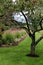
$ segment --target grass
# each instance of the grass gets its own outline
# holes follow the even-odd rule
[[[30,48],[31,40],[28,36],[25,40],[20,43],[19,44],[19,45],[14,47],[14,46],[6,48],[7,47],[3,48],[0,48],[0,65],[43,65],[43,40],[41,41],[40,42],[37,46],[36,51],[37,55],[38,53],[40,57],[36,58],[27,57],[26,54],[30,53]],[[38,33],[35,34],[37,34],[36,38],[39,37]]]

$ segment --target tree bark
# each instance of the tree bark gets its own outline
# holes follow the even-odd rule
[[[35,40],[35,34],[34,32],[31,38],[32,40],[31,47],[30,54],[27,54],[27,56],[34,57],[39,57],[39,56],[35,54],[36,43]]]
[[[33,55],[35,55],[35,32],[32,37],[31,49],[31,50],[30,54]]]

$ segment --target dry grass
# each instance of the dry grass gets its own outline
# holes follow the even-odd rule
[[[7,30],[2,33],[4,34],[9,33],[14,34],[18,32],[25,32],[25,30],[23,29],[18,29],[14,28],[14,29]]]

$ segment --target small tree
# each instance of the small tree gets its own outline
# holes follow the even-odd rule
[[[20,27],[25,29],[28,34],[32,40],[31,47],[31,49],[30,54],[27,55],[33,56],[37,56],[35,53],[35,49],[36,45],[40,42],[41,39],[42,41],[43,37],[42,35],[36,42],[35,37],[35,33],[40,31],[43,30],[43,27],[42,22],[43,18],[41,17],[41,13],[39,8],[41,7],[39,7],[40,1],[38,0],[39,1],[33,0],[19,0],[15,3],[17,4],[13,4],[15,5],[15,11],[20,12],[21,12],[25,19],[27,27],[22,27],[22,24]],[[28,12],[25,16],[25,13],[24,12],[28,11],[26,12]],[[16,22],[18,23],[17,20]]]

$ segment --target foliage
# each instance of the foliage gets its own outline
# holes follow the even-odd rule
[[[15,37],[16,38],[20,38],[26,34],[26,32],[18,32],[14,35]]]
[[[21,32],[21,36],[26,35],[26,32]]]
[[[5,44],[14,43],[15,41],[14,36],[11,34],[7,33],[6,35],[3,35],[3,44]]]
[[[2,32],[7,29],[9,27],[10,27],[14,25],[15,27],[15,23],[12,19],[12,15],[14,11],[14,7],[12,3],[12,0],[0,0],[0,32]],[[2,30],[3,28],[3,31]]]
[[[30,1],[26,0],[16,0],[16,3],[18,4],[13,4],[12,0],[2,0],[4,1],[0,0],[0,19],[1,25],[3,24],[5,26],[12,26],[14,23],[12,19],[12,15],[14,11],[15,12],[18,11],[16,12],[23,10],[21,11],[26,11],[30,12],[30,9],[32,13],[33,11],[35,6],[35,10],[36,9],[38,5],[39,7],[40,2],[43,3],[42,0],[38,1],[40,0],[35,1],[37,0],[28,0]],[[34,23],[36,24],[38,22]],[[30,14],[32,15],[34,14]],[[36,21],[38,20],[34,20]],[[3,4],[3,5],[2,6],[2,4]],[[36,16],[36,15],[35,14],[35,16]],[[0,26],[0,27],[1,27],[2,26]],[[2,27],[3,29],[3,26]],[[34,27],[34,26],[33,25],[33,27]]]
[[[17,32],[16,34],[7,33],[2,35],[2,40],[0,42],[2,41],[2,44],[8,44],[16,42],[16,39],[19,39],[27,33],[25,32],[19,32],[21,33]]]
[[[34,31],[34,30],[37,30],[40,22],[40,19],[41,19],[41,9],[40,9],[40,3],[43,3],[42,0],[18,0],[18,1],[16,1],[16,4],[13,5],[15,6],[15,10],[16,12],[20,12],[23,11],[24,14],[25,11],[28,11],[28,13],[26,15],[29,20],[28,20],[29,23],[28,25],[31,27],[30,29]],[[32,23],[30,24],[30,23]],[[31,24],[33,24],[31,25]]]
[[[15,38],[21,38],[21,35],[18,31],[15,35]]]

